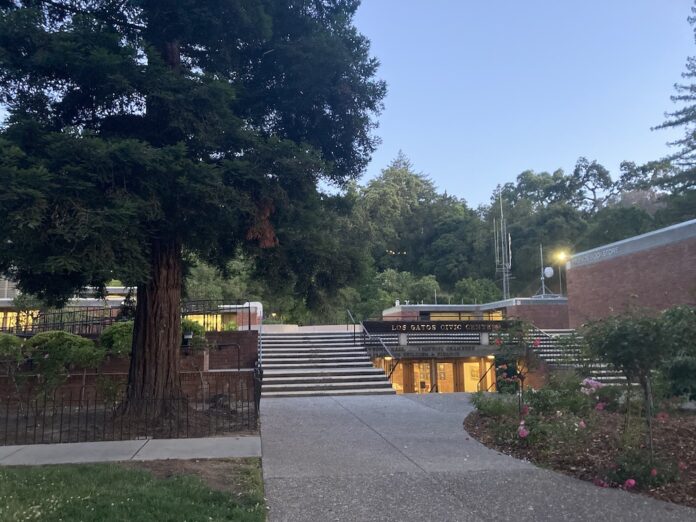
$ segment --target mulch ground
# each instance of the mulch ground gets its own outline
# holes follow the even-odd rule
[[[593,481],[605,472],[609,463],[615,462],[620,450],[620,434],[623,428],[624,418],[621,414],[602,412],[598,417],[598,427],[584,447],[576,448],[574,452],[567,450],[553,454],[546,452],[542,456],[536,447],[523,447],[513,444],[499,444],[492,434],[492,426],[496,423],[496,419],[482,416],[477,412],[473,412],[464,420],[464,428],[473,438],[498,451],[583,480]],[[654,441],[657,455],[661,458],[674,462],[683,462],[686,466],[679,480],[662,486],[633,491],[666,501],[689,506],[696,507],[696,415],[672,415],[667,420],[655,422]]]

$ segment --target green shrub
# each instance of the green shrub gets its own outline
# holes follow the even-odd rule
[[[558,411],[575,415],[581,417],[586,415],[591,409],[591,401],[588,396],[580,392],[580,380],[577,376],[560,373],[551,374],[547,385],[538,390],[533,390],[526,394],[526,400],[533,412],[540,414],[553,415]]]
[[[188,342],[185,349],[201,350],[207,348],[207,342],[205,336],[205,328],[197,322],[186,318],[182,319],[182,335],[189,333],[193,333],[193,337]]]
[[[24,358],[22,352],[22,339],[13,335],[0,333],[0,363],[15,364],[19,364]]]
[[[66,380],[72,367],[91,368],[97,367],[103,359],[104,352],[96,347],[93,341],[62,331],[51,331],[38,334],[27,341],[24,345],[26,356],[31,359],[33,366],[33,371],[39,375],[41,384],[46,388],[51,389],[60,385]]]
[[[101,335],[99,341],[101,346],[112,355],[117,356],[125,356],[130,355],[132,346],[133,329],[134,325],[134,321],[125,321],[116,323],[106,328]]]
[[[669,388],[669,392],[674,396],[684,396],[690,399],[696,399],[696,356],[684,354],[675,357],[666,363],[664,370],[664,375],[667,381]]]
[[[507,416],[516,417],[518,412],[518,404],[516,398],[509,395],[489,394],[482,392],[477,392],[472,397],[472,402],[482,416],[493,417],[499,418]]]
[[[237,331],[238,329],[238,325],[235,323],[237,322],[229,322],[223,326],[223,331]]]
[[[598,389],[592,397],[598,402],[604,403],[606,411],[619,412],[625,412],[626,391],[625,387],[619,386],[605,386]]]
[[[650,451],[631,449],[626,451],[619,456],[615,465],[607,473],[607,481],[621,485],[628,479],[632,479],[636,481],[636,487],[642,489],[654,487],[673,482],[679,478],[679,474],[678,467],[673,463],[657,459],[650,460]]]
[[[538,448],[541,457],[554,456],[560,453],[575,454],[586,444],[587,439],[592,431],[592,422],[566,412],[560,412],[560,415],[546,417],[539,415],[528,415],[525,419],[525,425],[530,435],[519,443],[532,445]]]
[[[203,326],[197,322],[187,318],[183,318],[181,323],[181,327],[182,333],[192,332],[194,337],[205,337],[205,330]]]

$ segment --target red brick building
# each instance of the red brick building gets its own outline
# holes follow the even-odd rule
[[[696,219],[576,254],[567,262],[567,290],[570,328],[575,328],[588,321],[633,309],[644,309],[661,310],[680,304],[696,305]]]

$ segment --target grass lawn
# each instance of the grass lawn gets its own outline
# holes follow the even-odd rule
[[[265,510],[260,463],[260,459],[220,459],[218,460],[133,462],[127,463],[0,468],[0,521],[36,520],[49,521],[207,521],[214,520],[265,521]]]

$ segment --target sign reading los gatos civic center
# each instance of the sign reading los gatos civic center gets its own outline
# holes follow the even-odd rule
[[[370,333],[398,333],[431,334],[464,333],[480,333],[495,332],[499,331],[509,324],[505,321],[482,321],[445,321],[441,322],[437,321],[364,321],[363,325],[366,331]]]

